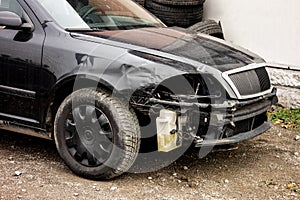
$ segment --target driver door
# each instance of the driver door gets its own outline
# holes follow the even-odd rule
[[[38,123],[39,103],[38,99],[39,79],[39,73],[41,66],[41,61],[43,42],[45,34],[41,26],[33,15],[30,16],[25,10],[30,11],[23,1],[22,5],[16,0],[0,0],[0,12],[5,11],[10,11],[20,16],[23,22],[27,22],[34,27],[32,31],[19,28],[11,28],[0,25],[0,119],[26,124]]]

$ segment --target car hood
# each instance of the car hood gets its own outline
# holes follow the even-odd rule
[[[128,44],[155,50],[166,53],[185,58],[190,59],[215,68],[223,72],[232,69],[248,65],[257,61],[261,62],[263,60],[255,55],[251,55],[239,49],[238,50],[228,44],[223,43],[217,41],[211,37],[198,35],[194,35],[170,28],[145,28],[141,29],[108,31],[94,32],[87,32],[83,34],[98,37],[113,41],[116,41],[121,43]]]

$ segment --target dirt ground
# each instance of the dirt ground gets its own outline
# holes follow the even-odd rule
[[[45,140],[3,131],[0,134],[0,199],[74,199],[169,199],[198,199],[212,200],[229,199],[300,199],[300,141],[294,141],[295,136],[300,133],[283,129],[279,127],[273,127],[270,131],[252,140],[238,144],[238,149],[232,151],[211,153],[205,159],[198,159],[196,150],[191,150],[170,166],[155,172],[143,174],[126,174],[112,181],[105,182],[86,180],[73,175],[60,159],[57,153],[53,142]]]

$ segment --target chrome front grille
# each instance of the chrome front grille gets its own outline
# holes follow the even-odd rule
[[[264,91],[265,91],[271,88],[271,85],[269,76],[266,69],[264,68],[259,68],[255,70],[260,82],[261,90]]]
[[[265,68],[265,66],[261,67],[257,67],[247,68],[243,70],[241,69],[234,71],[230,71],[226,73],[224,77],[229,83],[240,98],[250,98],[265,93],[271,89],[271,85],[269,76]]]
[[[249,95],[261,92],[260,82],[258,77],[255,71],[253,70],[249,71],[248,71],[230,75],[229,76],[232,81],[238,90],[241,96],[242,95]]]

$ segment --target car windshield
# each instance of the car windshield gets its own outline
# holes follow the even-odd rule
[[[67,30],[78,30],[82,29],[103,30],[123,30],[139,28],[146,27],[162,27],[164,26],[158,19],[151,15],[138,5],[130,0],[54,0],[38,0],[40,3],[58,24]]]

